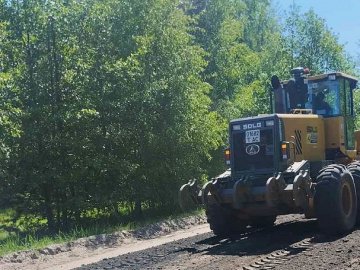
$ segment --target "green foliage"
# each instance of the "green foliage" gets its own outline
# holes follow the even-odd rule
[[[358,88],[356,89],[355,89],[353,93],[354,97],[354,111],[356,116],[355,121],[355,130],[360,130],[360,92]]]
[[[299,7],[295,5],[291,7],[291,11],[286,20],[285,27],[285,38],[286,46],[288,49],[291,63],[293,67],[300,66],[306,66],[315,74],[332,71],[340,71],[352,73],[354,69],[354,65],[350,59],[346,56],[345,52],[344,45],[340,44],[337,37],[326,24],[325,20],[320,18],[312,9],[302,14]]]
[[[20,89],[16,97],[22,106],[16,118],[21,125],[16,125],[4,114],[1,124],[7,127],[6,133],[16,138],[16,155],[11,162],[21,166],[7,191],[15,193],[14,202],[18,215],[17,220],[24,214],[30,217],[35,214],[46,219],[50,229],[66,227],[79,220],[90,209],[106,209],[111,212],[118,213],[118,204],[124,202],[137,207],[144,205],[175,205],[178,186],[191,177],[202,177],[205,173],[213,152],[222,144],[222,121],[216,112],[208,112],[212,102],[208,96],[210,85],[202,80],[200,75],[206,65],[204,50],[195,44],[190,32],[192,19],[184,14],[173,1],[108,1],[77,1],[36,3],[27,1],[19,5],[12,1],[2,7],[9,20],[3,25],[19,35],[20,42],[14,42],[13,53],[17,53],[16,62],[7,64],[16,68],[17,84],[7,90]]]

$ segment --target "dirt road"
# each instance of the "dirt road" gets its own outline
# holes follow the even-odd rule
[[[188,269],[302,269],[360,269],[360,231],[355,231],[348,235],[340,237],[326,237],[320,234],[315,220],[303,220],[297,215],[279,218],[276,226],[270,229],[262,230],[250,230],[245,234],[224,239],[217,238],[211,233],[206,233],[179,240],[144,250],[123,255],[113,258],[103,260],[95,264],[87,265],[77,269]]]
[[[328,237],[320,234],[315,220],[305,220],[299,215],[291,215],[277,218],[276,227],[260,230],[252,230],[250,227],[246,233],[223,239],[216,237],[209,231],[208,226],[203,224],[152,239],[136,240],[128,243],[124,243],[120,246],[98,251],[89,250],[89,256],[78,257],[74,256],[71,259],[71,253],[61,255],[67,256],[67,260],[61,261],[54,256],[53,263],[25,265],[16,269],[91,269],[183,269],[242,269],[246,270],[273,269],[360,269],[360,230],[355,230],[346,236]]]

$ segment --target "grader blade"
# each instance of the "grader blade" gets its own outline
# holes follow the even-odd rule
[[[199,196],[200,188],[196,179],[192,180],[191,180],[186,184],[185,184],[180,188],[178,196],[180,206],[183,211],[186,211],[192,209],[201,204],[201,200]]]

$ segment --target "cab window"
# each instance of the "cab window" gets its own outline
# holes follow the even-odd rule
[[[308,101],[305,108],[312,109],[315,114],[322,115],[326,117],[337,116],[341,114],[341,108],[339,91],[338,87],[339,85],[338,81],[322,81],[318,82],[309,82],[308,87]]]

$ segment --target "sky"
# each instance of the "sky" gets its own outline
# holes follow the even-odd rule
[[[305,12],[311,8],[321,17],[326,20],[327,25],[339,38],[339,43],[344,44],[347,52],[355,59],[359,59],[360,55],[360,0],[345,0],[341,1],[329,0],[273,0],[276,6],[283,10],[287,10],[294,1],[296,5],[301,6],[301,11]]]

